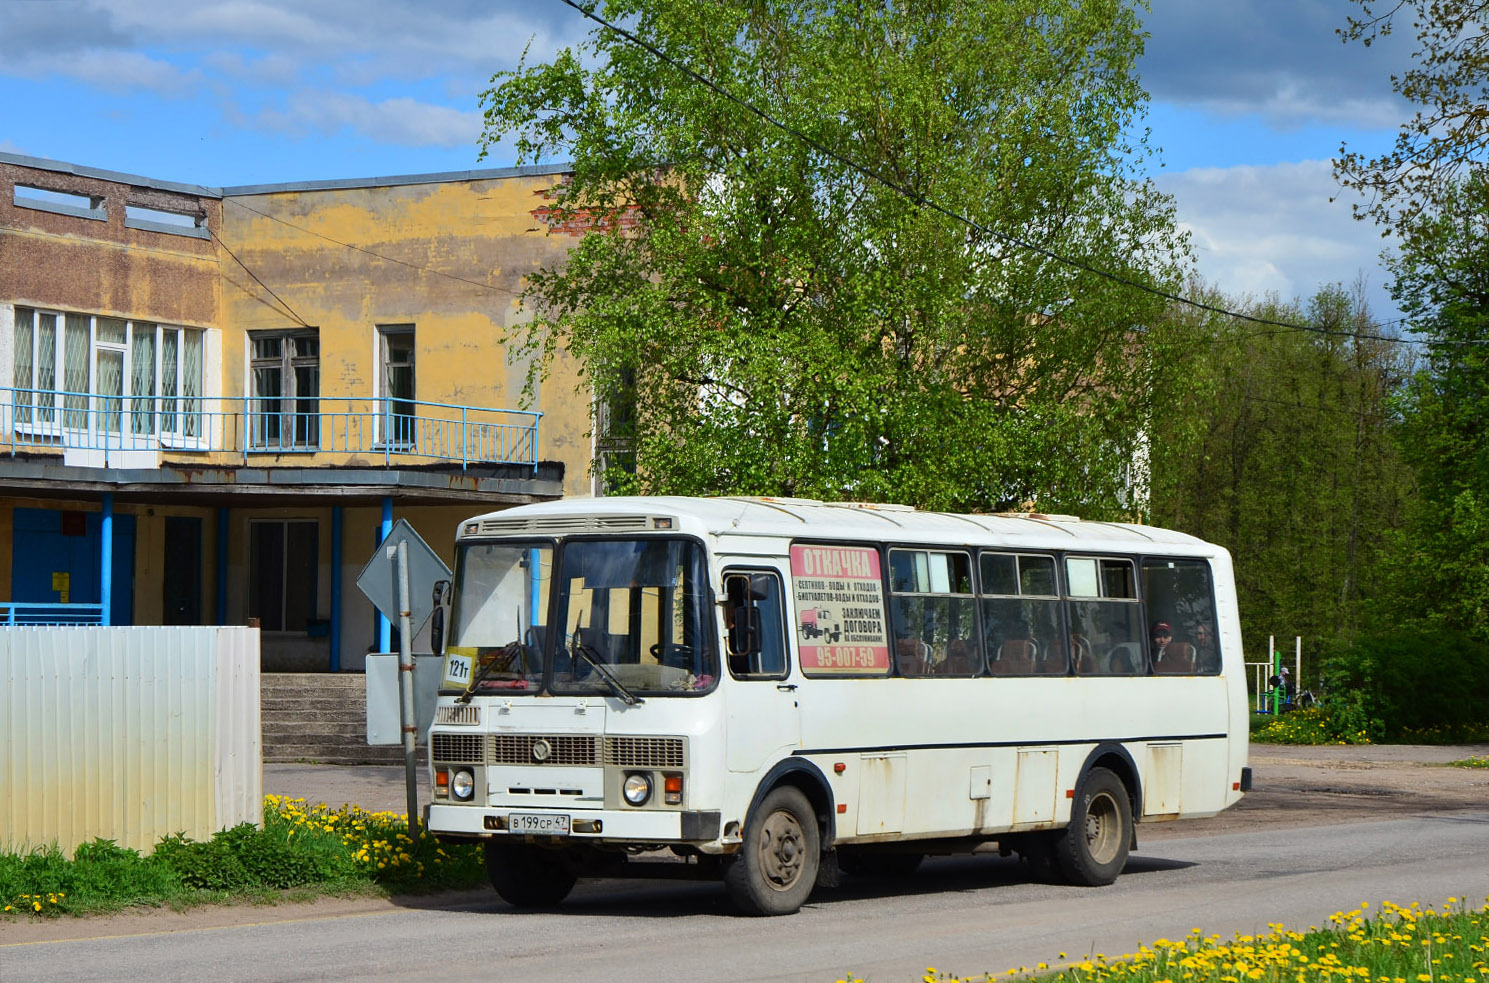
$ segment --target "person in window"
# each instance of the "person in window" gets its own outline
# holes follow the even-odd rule
[[[1168,648],[1172,641],[1172,631],[1169,622],[1159,621],[1153,625],[1150,634],[1152,641],[1152,658],[1155,666],[1161,664]]]
[[[1153,673],[1187,674],[1194,672],[1194,650],[1190,643],[1176,642],[1172,641],[1172,629],[1168,622],[1161,621],[1154,624],[1151,632]]]
[[[1220,654],[1215,639],[1213,630],[1208,622],[1201,622],[1194,628],[1193,641],[1197,671],[1204,673],[1218,672],[1220,668]]]

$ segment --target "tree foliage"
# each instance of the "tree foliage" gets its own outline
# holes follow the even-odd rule
[[[1428,343],[1427,361],[1402,393],[1403,457],[1415,474],[1419,491],[1406,526],[1393,540],[1388,567],[1393,588],[1381,620],[1428,629],[1457,629],[1489,641],[1489,173],[1479,171],[1445,189],[1437,209],[1417,216],[1404,226],[1400,254],[1389,264],[1394,275],[1393,296]]]
[[[1306,304],[1231,300],[1199,287],[1195,291],[1211,305],[1273,320],[1306,325],[1313,331],[1287,330],[1218,315],[1175,312],[1188,323],[1194,347],[1178,353],[1197,384],[1181,405],[1158,406],[1153,430],[1152,485],[1154,522],[1184,530],[1226,546],[1234,556],[1243,631],[1252,642],[1270,635],[1304,635],[1310,647],[1353,635],[1360,627],[1366,602],[1380,592],[1375,564],[1386,535],[1401,525],[1411,483],[1402,470],[1396,442],[1397,419],[1390,400],[1411,368],[1406,347],[1369,338],[1380,333],[1358,287],[1350,293],[1337,286],[1323,289]]]
[[[1153,396],[1180,382],[1168,369],[1160,298],[1092,271],[1097,269],[1140,284],[1179,284],[1187,257],[1170,202],[1140,176],[1145,144],[1138,125],[1146,98],[1132,71],[1144,37],[1126,0],[1072,2],[921,0],[895,5],[729,0],[609,0],[602,10],[666,58],[599,26],[582,47],[496,77],[484,97],[487,144],[514,135],[520,161],[569,160],[573,176],[554,191],[554,221],[589,227],[563,265],[531,276],[529,344],[575,353],[608,413],[598,437],[628,446],[635,470],[606,473],[612,489],[681,493],[746,493],[888,500],[947,509],[1006,508],[1029,502],[1100,516],[1123,509],[1130,463]]]
[[[1355,207],[1356,218],[1373,217],[1386,230],[1409,221],[1421,211],[1438,203],[1440,196],[1469,170],[1489,160],[1489,0],[1358,0],[1362,16],[1349,18],[1342,37],[1369,45],[1375,38],[1392,33],[1399,17],[1409,15],[1418,39],[1412,68],[1391,78],[1392,89],[1419,109],[1401,128],[1390,151],[1372,158],[1341,146],[1341,156],[1335,163],[1336,177],[1345,185],[1366,195],[1364,203]]]

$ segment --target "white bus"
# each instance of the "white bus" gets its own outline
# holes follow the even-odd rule
[[[758,498],[654,498],[564,500],[482,515],[461,525],[440,696],[428,743],[433,787],[426,828],[446,839],[484,839],[488,871],[500,897],[517,906],[557,905],[581,876],[720,876],[739,907],[756,914],[794,913],[818,884],[834,884],[839,873],[906,874],[926,855],[998,848],[1077,884],[1113,882],[1136,843],[1135,824],[1214,815],[1237,802],[1250,785],[1246,688],[1231,561],[1225,550],[1176,531],[1050,515],[952,515],[892,506]]]

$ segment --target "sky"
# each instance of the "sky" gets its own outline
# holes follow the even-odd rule
[[[481,161],[479,95],[496,72],[514,67],[526,48],[534,61],[582,41],[593,25],[558,0],[0,0],[0,151],[211,187],[465,170],[515,164],[510,144],[499,144]],[[1390,89],[1390,76],[1409,65],[1412,37],[1401,32],[1369,47],[1342,43],[1336,33],[1355,6],[1345,0],[1151,0],[1146,52],[1137,69],[1152,99],[1146,120],[1160,152],[1149,174],[1175,201],[1180,222],[1191,235],[1198,275],[1233,298],[1308,298],[1322,285],[1363,283],[1372,311],[1383,322],[1397,317],[1379,255],[1390,245],[1373,225],[1354,221],[1330,168],[1342,142],[1367,153],[1385,151],[1410,110]]]

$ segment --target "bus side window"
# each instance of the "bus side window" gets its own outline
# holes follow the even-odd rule
[[[782,595],[779,578],[771,573],[728,573],[725,578],[725,618],[727,629],[726,640],[730,673],[737,677],[782,678],[787,670]]]

